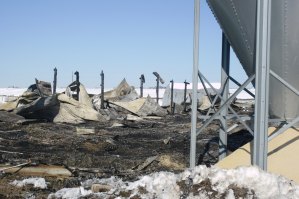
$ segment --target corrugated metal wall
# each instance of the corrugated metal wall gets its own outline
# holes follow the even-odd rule
[[[271,13],[270,64],[271,69],[286,81],[299,91],[299,5],[299,1],[295,0],[272,0]],[[256,13],[256,0],[207,0],[213,13],[235,52],[248,76],[255,73],[255,69],[254,58],[255,48]],[[275,118],[289,119],[297,117],[299,112],[299,97],[283,85],[274,77],[270,76],[270,97],[269,101],[270,105],[269,109],[270,117]]]

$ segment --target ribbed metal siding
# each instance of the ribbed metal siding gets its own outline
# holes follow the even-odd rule
[[[295,0],[272,0],[271,33],[270,68],[281,77],[298,90],[299,90],[299,5],[299,1]],[[250,75],[255,72],[254,59],[255,44],[256,4],[256,0],[207,0],[219,24],[226,35],[239,60],[247,74]],[[269,109],[270,117],[275,118],[290,119],[298,116],[299,110],[299,97],[283,85],[276,79],[270,76],[270,97],[269,101],[270,105]]]

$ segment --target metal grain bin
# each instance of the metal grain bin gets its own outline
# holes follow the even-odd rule
[[[299,5],[299,1],[295,0],[272,0],[271,11],[270,65],[270,68],[282,78],[299,91]],[[225,34],[248,76],[254,74],[255,70],[255,63],[254,59],[255,47],[256,17],[256,0],[207,0],[210,7],[223,31]],[[269,113],[271,118],[291,119],[297,117],[299,112],[299,97],[286,87],[280,83],[277,79],[270,75],[270,95],[269,104],[270,102]]]

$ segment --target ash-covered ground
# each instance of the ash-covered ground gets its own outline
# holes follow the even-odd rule
[[[94,122],[89,122],[80,125],[44,123],[21,124],[2,122],[0,124],[0,162],[3,166],[7,167],[24,163],[30,161],[30,164],[23,167],[39,167],[40,165],[55,166],[60,166],[70,171],[72,175],[68,177],[54,176],[44,178],[50,183],[46,189],[39,189],[31,186],[27,186],[20,188],[9,184],[15,180],[22,180],[27,176],[21,175],[17,171],[13,173],[2,172],[0,182],[0,194],[1,198],[29,198],[30,194],[37,198],[47,198],[48,194],[55,192],[65,187],[78,187],[82,181],[95,177],[100,178],[108,178],[112,176],[117,176],[125,180],[132,181],[138,179],[139,176],[158,171],[170,171],[176,173],[180,172],[189,166],[190,123],[191,119],[189,114],[169,115],[161,119],[146,119],[139,121],[108,121],[104,123]],[[198,164],[212,165],[218,161],[218,133],[219,125],[216,120],[203,132],[198,136],[197,147],[197,154]],[[233,134],[229,138],[229,149],[233,150],[247,142],[251,139],[247,132],[237,128]],[[95,131],[90,134],[82,135],[80,129],[90,129]],[[198,128],[202,123],[199,121]]]

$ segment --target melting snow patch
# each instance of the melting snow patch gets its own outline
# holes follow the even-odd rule
[[[293,182],[283,177],[268,173],[261,170],[256,167],[242,167],[227,170],[214,167],[208,168],[205,166],[199,166],[192,169],[194,170],[188,169],[178,175],[170,172],[159,172],[140,177],[140,179],[134,182],[123,182],[120,178],[113,177],[106,179],[91,179],[82,183],[82,187],[78,188],[64,189],[50,195],[49,198],[77,198],[91,194],[91,195],[100,196],[100,198],[110,198],[111,196],[119,198],[129,198],[135,196],[142,198],[159,198],[163,199],[196,198],[223,198],[232,199],[240,197],[251,198],[299,198],[299,187]],[[97,193],[93,193],[89,190],[93,183],[108,185],[112,188],[106,192]],[[243,190],[242,196],[238,195],[239,190]]]
[[[46,182],[44,178],[27,178],[29,179],[20,180],[22,181],[16,180],[14,180],[11,184],[15,186],[22,187],[28,185],[33,185],[35,189],[36,188],[46,189],[47,187],[47,186]]]
[[[64,188],[60,190],[53,194],[50,194],[48,197],[48,199],[56,198],[67,199],[74,199],[91,194],[93,192],[84,189],[83,187],[80,187],[76,188]]]

